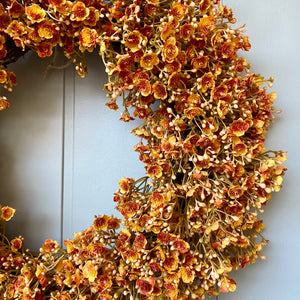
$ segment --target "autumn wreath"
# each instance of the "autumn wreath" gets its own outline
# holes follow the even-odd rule
[[[0,243],[0,299],[54,299],[59,300],[82,299],[204,299],[206,294],[210,296],[235,290],[237,284],[227,275],[233,270],[256,261],[267,241],[260,234],[265,225],[259,218],[260,209],[271,197],[271,193],[280,189],[285,168],[282,164],[286,154],[280,151],[266,151],[264,144],[265,133],[273,118],[272,114],[275,92],[267,94],[267,85],[272,85],[273,77],[267,80],[251,72],[249,63],[237,54],[237,50],[250,50],[250,44],[242,28],[233,29],[230,24],[235,23],[231,8],[222,5],[219,0],[187,0],[175,1],[153,0],[85,0],[79,1],[57,0],[0,0],[0,84],[9,91],[16,83],[16,75],[6,69],[8,64],[15,61],[28,50],[33,50],[41,57],[51,56],[55,46],[63,47],[65,56],[75,64],[79,75],[83,77],[87,73],[86,54],[97,50],[105,65],[108,81],[105,85],[109,99],[108,108],[118,110],[117,99],[122,98],[124,110],[120,118],[126,122],[136,117],[145,121],[132,132],[141,139],[134,149],[139,153],[139,159],[145,164],[146,176],[137,180],[125,177],[119,181],[119,188],[114,196],[117,210],[123,214],[123,220],[107,215],[98,216],[91,227],[76,234],[73,240],[66,240],[64,249],[51,239],[46,240],[38,254],[23,249],[23,240],[20,236],[10,241],[3,233]],[[1,218],[7,222],[16,213],[12,207],[1,207]],[[2,109],[9,106],[8,100],[1,96],[0,105]]]

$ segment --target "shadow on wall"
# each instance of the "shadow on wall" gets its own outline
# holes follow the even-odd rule
[[[48,236],[59,240],[60,228],[61,164],[62,116],[63,84],[63,71],[49,72],[47,78],[43,78],[42,73],[49,64],[49,60],[41,60],[33,53],[28,53],[25,58],[21,58],[16,64],[8,67],[15,72],[19,83],[14,89],[13,93],[6,94],[10,101],[12,107],[1,112],[0,127],[1,155],[0,159],[1,169],[1,179],[0,200],[3,205],[9,205],[17,209],[17,214],[7,225],[7,231],[11,237],[21,235],[25,236],[25,246],[36,250],[41,246],[41,242]]]

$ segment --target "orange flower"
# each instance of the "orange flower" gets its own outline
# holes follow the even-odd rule
[[[213,17],[205,16],[206,17],[202,17],[198,25],[198,28],[202,35],[206,35],[215,28],[214,19]]]
[[[2,84],[6,82],[8,78],[7,75],[7,71],[2,69],[0,71],[0,84]]]
[[[26,282],[25,277],[21,276],[18,276],[14,284],[15,291],[17,292],[21,292],[25,289],[26,285]]]
[[[78,1],[78,2],[73,5],[71,9],[71,13],[70,19],[73,21],[84,21],[89,15],[89,8],[87,8],[83,2]]]
[[[139,207],[138,203],[132,202],[127,202],[121,206],[121,210],[120,211],[125,218],[131,218],[136,215],[137,211],[138,211]]]
[[[185,253],[189,250],[190,246],[188,243],[181,239],[178,238],[173,241],[173,247],[174,249],[179,251],[181,253]]]
[[[49,0],[49,2],[52,6],[57,7],[62,7],[66,2],[66,0]]]
[[[144,71],[141,71],[139,68],[135,73],[134,75],[133,82],[136,83],[140,80],[144,79],[149,81],[150,78],[149,77],[148,73]]]
[[[190,119],[192,119],[197,116],[202,116],[204,113],[203,109],[202,109],[198,107],[192,107],[194,106],[190,107],[184,110],[184,114]]]
[[[123,177],[119,182],[120,190],[120,191],[122,194],[126,194],[130,189],[130,185],[131,181],[130,178]]]
[[[46,16],[46,12],[37,4],[32,4],[34,5],[28,6],[26,8],[26,14],[28,18],[29,19],[34,23],[39,23],[44,20],[45,16]]]
[[[205,14],[207,13],[208,9],[209,9],[211,4],[210,5],[211,0],[201,0],[199,4],[199,10],[200,14],[204,15]]]
[[[127,55],[128,56],[123,57],[118,61],[118,65],[121,71],[122,70],[126,70],[130,71],[132,67],[134,60],[131,56]]]
[[[9,221],[14,215],[16,210],[10,207],[6,206],[1,208],[1,218],[6,221]]]
[[[83,272],[83,276],[89,280],[90,282],[94,282],[97,276],[98,271],[97,270],[97,266],[91,261],[87,261],[84,266],[82,272]]]
[[[108,222],[110,218],[109,216],[105,215],[101,216],[99,216],[94,220],[93,224],[95,229],[98,230],[106,230],[108,226]]]
[[[194,271],[187,267],[181,267],[179,271],[183,282],[186,283],[192,283],[194,280]]]
[[[137,81],[136,87],[137,91],[139,91],[140,92],[142,96],[147,96],[151,94],[152,90],[152,89],[151,85],[149,81],[145,79],[144,79]]]
[[[53,51],[52,52],[53,46],[50,42],[43,42],[41,43],[37,46],[36,52],[38,53],[39,57],[43,57],[41,58],[47,57],[52,55]]]
[[[17,22],[19,21],[15,20],[11,22],[7,28],[7,33],[11,36],[17,38],[15,37],[20,37],[20,36],[25,34],[26,32],[25,28],[22,22]]]
[[[176,45],[176,41],[175,37],[170,37],[165,43],[162,50],[163,54],[164,57],[167,62],[171,62],[175,59],[179,52],[178,48]]]
[[[173,16],[175,16],[173,17],[180,21],[184,18],[185,12],[185,6],[177,2],[172,5],[172,6],[169,14]]]
[[[147,241],[144,235],[143,234],[140,234],[136,235],[133,245],[133,248],[138,251],[141,251],[139,250],[144,249],[147,243]]]
[[[91,29],[87,27],[86,27],[82,29],[80,33],[79,38],[83,47],[88,48],[94,46],[95,46],[97,38],[98,38],[98,34],[96,30],[95,29]]]
[[[161,38],[162,40],[166,40],[170,35],[174,35],[175,31],[179,24],[178,20],[176,18],[172,18],[174,19],[170,21],[162,28],[161,34]]]
[[[174,88],[176,89],[185,87],[184,86],[183,79],[177,72],[173,72],[169,78],[168,81],[168,87],[170,88]]]
[[[247,147],[238,137],[234,137],[233,140],[233,145],[232,147],[233,151],[233,155],[238,156],[242,155],[246,155],[247,153]]]
[[[47,20],[45,21],[40,23],[39,26],[38,32],[39,36],[46,39],[50,39],[53,38],[53,35],[55,32],[54,24],[52,20]]]
[[[223,98],[226,97],[228,91],[228,87],[226,85],[222,84],[218,86],[213,89],[211,94],[213,99],[216,101],[218,101]]]
[[[177,285],[174,284],[169,282],[165,282],[164,284],[165,290],[165,294],[166,296],[171,298],[171,300],[173,300],[177,299],[178,293],[178,289]]]
[[[24,9],[24,8],[21,4],[16,1],[13,1],[10,6],[9,9],[9,14],[14,18],[18,18],[22,13],[23,15]]]
[[[191,63],[192,63],[193,70],[194,69],[198,70],[203,69],[207,67],[208,60],[208,57],[204,56],[200,56],[198,57],[193,59]]]
[[[159,59],[157,55],[154,53],[146,53],[141,59],[140,63],[141,67],[142,67],[147,70],[151,70],[153,67],[159,63]]]
[[[190,39],[193,34],[195,30],[193,26],[190,24],[184,24],[184,25],[180,27],[180,34],[182,38],[186,40]]]
[[[162,175],[162,170],[163,170],[161,166],[157,165],[155,165],[148,167],[147,170],[148,175],[153,179],[158,178],[160,178]]]
[[[21,238],[16,238],[12,240],[11,241],[11,247],[12,251],[17,251],[21,249],[23,244],[23,242]]]
[[[104,291],[108,289],[112,286],[112,282],[111,277],[107,274],[105,274],[107,273],[103,274],[97,277],[97,282],[99,282],[98,286],[100,291]],[[102,299],[102,298],[103,297],[99,298]]]
[[[143,295],[148,295],[152,293],[155,283],[155,279],[152,277],[145,277],[138,279],[136,282],[136,286],[138,289],[139,293],[141,293]]]
[[[143,38],[142,34],[138,31],[134,31],[130,33],[129,33],[126,40],[125,45],[126,47],[130,48],[133,52],[137,51],[141,48],[141,44],[143,40]]]
[[[219,114],[220,118],[224,119],[226,115],[228,112],[228,106],[227,102],[220,100],[218,103],[217,108],[218,116]]]
[[[238,185],[234,186],[232,186],[228,191],[228,196],[232,199],[240,198],[243,194],[244,193],[242,187]]]
[[[244,135],[245,133],[249,128],[249,124],[246,122],[241,118],[239,118],[239,119],[233,122],[230,126],[230,132],[234,135],[239,137],[240,136]]]
[[[150,203],[151,203],[151,207],[153,207],[155,209],[160,206],[160,205],[164,203],[164,197],[162,193],[155,191],[153,191],[149,199]]]
[[[97,26],[96,25],[100,17],[99,13],[96,9],[95,7],[90,7],[89,9],[89,13],[88,17],[84,20],[84,24],[91,27]]]
[[[225,42],[222,47],[222,57],[225,58],[231,58],[235,53],[235,48],[233,43],[231,42]]]
[[[104,105],[108,106],[109,109],[117,111],[119,108],[116,102],[114,101],[110,101],[108,102]]]
[[[209,73],[206,73],[202,76],[200,80],[201,86],[201,88],[202,92],[206,92],[208,89],[212,89],[214,87],[215,83],[213,75],[211,72],[207,72]]]
[[[59,249],[59,244],[55,241],[54,241],[51,239],[47,239],[43,244],[42,248],[42,252],[45,253],[56,253]]]
[[[234,292],[236,289],[236,282],[234,280],[227,276],[223,276],[225,277],[221,280],[220,289],[221,292],[226,293],[230,291],[230,292]]]
[[[178,265],[179,261],[177,256],[170,256],[172,257],[167,257],[164,262],[164,268],[168,271],[170,271],[168,272],[174,271],[178,269]]]
[[[153,85],[154,96],[156,99],[160,99],[162,100],[166,99],[168,95],[166,90],[165,85],[162,84],[158,82],[155,82]]]

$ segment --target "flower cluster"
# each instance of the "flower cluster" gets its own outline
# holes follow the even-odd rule
[[[58,300],[81,299],[144,299],[197,299],[235,290],[237,284],[228,276],[231,271],[256,261],[267,242],[260,233],[265,227],[258,215],[274,193],[280,190],[285,169],[282,163],[286,159],[284,151],[265,151],[264,142],[267,129],[273,119],[272,111],[276,93],[267,93],[267,85],[272,86],[273,78],[267,79],[252,73],[246,60],[238,55],[238,50],[249,50],[251,46],[242,28],[233,29],[230,25],[235,23],[231,8],[222,5],[219,0],[197,0],[167,1],[151,0],[95,1],[91,0],[77,1],[58,0],[21,2],[14,0],[0,3],[0,29],[3,59],[7,53],[6,44],[12,38],[17,46],[33,49],[41,57],[50,56],[55,45],[63,46],[65,55],[74,61],[79,75],[84,76],[86,72],[85,54],[97,49],[104,62],[108,80],[105,86],[109,98],[108,107],[115,110],[119,108],[117,101],[122,96],[124,109],[120,118],[126,122],[136,117],[145,121],[132,132],[141,139],[134,149],[145,166],[146,176],[137,180],[125,177],[119,181],[119,187],[114,196],[117,210],[123,215],[124,221],[111,216],[97,216],[91,227],[75,235],[74,239],[65,241],[66,250],[50,239],[45,241],[38,256],[22,249],[22,237],[9,241],[5,238],[0,247],[1,256],[0,269],[1,295],[6,299],[54,299]],[[15,84],[15,75],[2,68],[0,82],[9,89]],[[2,216],[6,221],[14,214],[14,210],[4,206]],[[5,98],[2,103],[1,107],[9,106]]]

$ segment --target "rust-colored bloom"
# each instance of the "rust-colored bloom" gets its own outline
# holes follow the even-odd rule
[[[183,282],[186,283],[192,283],[194,280],[195,275],[193,270],[191,268],[187,267],[181,267],[179,271]]]
[[[232,150],[233,148],[233,153],[235,156],[246,155],[247,153],[247,147],[245,143],[241,141],[238,137],[234,137],[233,139],[233,143]]]
[[[203,15],[207,13],[211,5],[211,0],[201,0],[199,4],[199,13]]]
[[[165,291],[166,296],[170,297],[173,300],[177,299],[178,293],[178,288],[176,284],[170,282],[166,282],[164,283]]]
[[[138,211],[139,207],[138,203],[132,202],[126,202],[121,206],[121,210],[120,211],[125,218],[130,218],[136,215],[137,211]]]
[[[147,241],[144,235],[143,234],[140,234],[136,235],[136,236],[134,240],[133,247],[136,251],[140,251],[140,250],[144,249],[147,243]]]
[[[236,289],[236,282],[234,280],[227,276],[225,276],[221,281],[220,287],[220,291],[224,293],[226,293],[230,291],[230,292],[234,292]]]
[[[98,267],[93,262],[89,260],[85,264],[82,271],[83,272],[83,276],[89,280],[89,282],[94,282],[97,276],[98,271]]]
[[[152,89],[151,85],[149,81],[145,79],[141,79],[143,80],[139,80],[136,85],[136,90],[140,92],[142,96],[148,96],[152,93]]]
[[[95,27],[100,17],[99,12],[95,7],[89,7],[89,13],[88,17],[84,20],[84,24],[91,27]]]
[[[28,18],[31,22],[35,23],[39,23],[45,19],[46,13],[44,9],[42,8],[37,4],[32,4],[34,5],[28,6],[27,6],[25,10]]]
[[[148,295],[152,293],[155,283],[155,279],[152,277],[145,277],[138,279],[136,282],[136,286],[138,289],[139,293],[141,293],[143,295]]]
[[[6,221],[9,221],[14,215],[16,210],[10,207],[6,206],[1,208],[1,218]]]
[[[58,245],[57,241],[53,241],[52,239],[48,239],[43,243],[42,248],[42,252],[45,253],[56,253],[59,249],[59,243]]]
[[[162,84],[158,82],[155,82],[153,85],[154,96],[156,99],[160,99],[162,100],[166,99],[168,95],[166,89],[165,85]]]
[[[8,73],[6,70],[1,69],[0,72],[0,84],[2,84],[6,82],[8,78],[7,72]]]
[[[56,32],[55,30],[53,21],[49,20],[45,21],[44,21],[39,24],[38,33],[41,38],[49,39],[53,38],[54,33]]]
[[[148,167],[147,170],[148,175],[153,179],[156,178],[160,178],[162,175],[162,171],[163,171],[162,167],[156,164],[155,165]]]
[[[100,291],[104,291],[110,289],[112,285],[112,281],[110,276],[109,275],[105,273],[106,274],[103,274],[97,277],[97,282],[99,282],[98,286]]]
[[[193,34],[195,30],[193,26],[190,24],[185,24],[180,27],[180,34],[182,38],[186,40],[190,39]]]
[[[98,230],[106,230],[108,226],[108,222],[110,218],[109,216],[105,215],[101,216],[99,216],[94,220],[93,224],[95,229]]]
[[[190,107],[184,110],[184,114],[190,119],[192,119],[197,116],[202,116],[204,113],[203,109],[202,109],[198,107],[193,106],[191,107]]]
[[[215,28],[214,18],[209,16],[206,16],[202,17],[198,25],[198,28],[201,33],[201,34],[205,36]]]
[[[124,194],[128,193],[130,189],[131,179],[129,178],[123,177],[119,182],[120,191],[123,195]]]
[[[16,1],[13,1],[10,6],[8,12],[9,10],[9,14],[14,18],[18,18],[21,14],[23,14],[25,10],[23,6],[24,5],[22,5]]]
[[[184,18],[185,12],[185,6],[180,3],[176,2],[172,5],[172,6],[169,14],[173,16],[179,21],[180,21]]]
[[[130,50],[134,52],[139,50],[141,48],[141,44],[143,40],[143,38],[142,34],[138,31],[134,31],[130,33],[129,33],[126,39],[125,46],[129,48]]]
[[[140,64],[144,69],[149,70],[153,69],[153,67],[159,63],[159,59],[157,55],[158,54],[152,53],[146,53],[141,59]]]
[[[171,62],[175,59],[179,52],[178,48],[176,45],[176,41],[175,37],[171,37],[167,39],[163,47],[163,55],[166,61]]]
[[[134,62],[134,60],[130,55],[126,55],[128,56],[123,57],[118,61],[118,65],[121,71],[122,70],[126,70],[130,71]]]
[[[173,247],[174,249],[179,251],[181,253],[185,253],[189,250],[190,246],[187,242],[181,239],[178,239],[178,238],[173,241]]]
[[[208,57],[206,56],[201,56],[194,58],[191,63],[193,64],[192,65],[193,69],[198,70],[203,69],[207,67],[208,59]]]
[[[23,244],[23,242],[21,238],[16,238],[12,240],[11,241],[11,248],[13,251],[17,251],[21,249]]]
[[[155,209],[164,203],[164,195],[162,193],[155,191],[153,191],[149,199],[150,202],[152,207]]]
[[[48,42],[43,42],[41,43],[40,43],[37,47],[36,51],[39,56],[40,57],[44,58],[45,57],[51,56],[53,52],[53,47],[52,43]]]
[[[97,38],[98,38],[98,34],[96,30],[95,29],[91,29],[87,27],[86,27],[82,29],[79,36],[81,43],[83,47],[88,48],[94,46],[95,46]]]
[[[211,72],[207,72],[209,73],[206,73],[202,76],[200,82],[201,84],[201,88],[202,92],[206,92],[208,89],[212,89],[214,87],[215,83],[213,74]]]
[[[233,122],[230,126],[230,132],[234,135],[238,137],[241,136],[243,136],[245,133],[249,128],[249,124],[241,118],[239,118],[239,119]]]
[[[240,198],[243,194],[244,192],[241,186],[237,185],[236,186],[232,186],[228,191],[228,196],[232,199]]]
[[[71,14],[70,19],[73,21],[84,21],[89,15],[89,10],[83,2],[79,1],[72,6],[71,10]]]
[[[7,33],[11,36],[15,37],[16,38],[21,36],[25,34],[26,32],[25,28],[22,22],[16,21],[18,20],[13,20],[9,25],[7,28]]]

